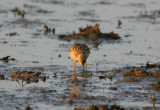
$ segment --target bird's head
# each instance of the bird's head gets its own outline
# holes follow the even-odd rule
[[[78,61],[83,67],[84,69],[84,65],[86,61],[86,59],[84,55],[80,54],[78,57]]]

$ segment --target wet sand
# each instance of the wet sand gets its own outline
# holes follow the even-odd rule
[[[96,110],[119,109],[123,110],[134,109],[156,110],[160,109],[160,97],[159,93],[160,87],[160,61],[160,53],[159,39],[160,23],[160,2],[156,0],[147,1],[143,0],[130,1],[124,0],[100,1],[96,0],[88,1],[80,1],[38,0],[30,0],[26,1],[16,0],[2,0],[0,6],[0,90],[0,109],[9,110],[42,110],[46,109],[51,110]],[[82,66],[77,62],[75,72],[73,62],[69,57],[69,47],[75,43],[79,43],[86,44],[90,49],[90,54],[87,60],[87,71],[83,71]],[[111,37],[116,35],[116,39]]]

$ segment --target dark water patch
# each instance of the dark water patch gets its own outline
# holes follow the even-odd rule
[[[102,5],[110,5],[115,4],[111,1],[102,1],[104,0],[97,2],[96,1],[95,5],[99,4]]]
[[[37,9],[36,12],[39,13],[47,14],[48,13],[52,13],[52,11],[50,11],[42,9]]]
[[[160,16],[160,12],[157,8],[157,10],[148,11],[144,11],[138,12],[140,13],[136,16],[130,16],[124,17],[122,18],[129,19],[138,20],[140,22],[147,22],[153,24],[153,25],[158,24],[159,24],[159,20],[158,20]]]
[[[8,14],[8,11],[4,10],[0,10],[0,14],[4,14],[2,13],[7,14]]]
[[[67,22],[67,20],[65,19],[60,18],[62,19],[52,19],[54,18],[50,19],[50,21],[59,22]]]
[[[15,19],[17,20],[10,22],[13,24],[18,24],[31,25],[39,25],[44,24],[39,20],[34,20],[34,21],[27,19],[29,20],[25,19]]]
[[[103,20],[91,18],[84,18],[80,17],[80,18],[77,19],[79,20],[88,21],[96,23],[99,22],[111,22],[107,20]]]
[[[56,5],[60,5],[64,4],[64,1],[60,0],[44,0],[46,1],[42,0],[32,0],[33,2],[38,3],[42,3],[46,4],[50,3],[51,5],[51,3]]]
[[[24,3],[23,6],[25,8],[34,9],[32,8],[36,8],[38,7],[32,4]]]
[[[122,6],[131,7],[144,8],[146,7],[145,3],[129,3]]]
[[[93,10],[87,10],[79,12],[79,15],[82,16],[89,16],[94,17],[94,15],[95,15]]]

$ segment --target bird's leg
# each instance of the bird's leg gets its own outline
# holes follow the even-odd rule
[[[76,67],[76,66],[74,61],[74,72]]]
[[[84,71],[84,64],[82,62],[81,66],[82,65]]]
[[[87,61],[85,64],[85,72],[87,68]]]
[[[84,64],[83,66],[83,71],[84,69]]]

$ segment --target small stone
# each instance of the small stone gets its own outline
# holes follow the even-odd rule
[[[60,53],[59,55],[59,59],[61,57]]]

